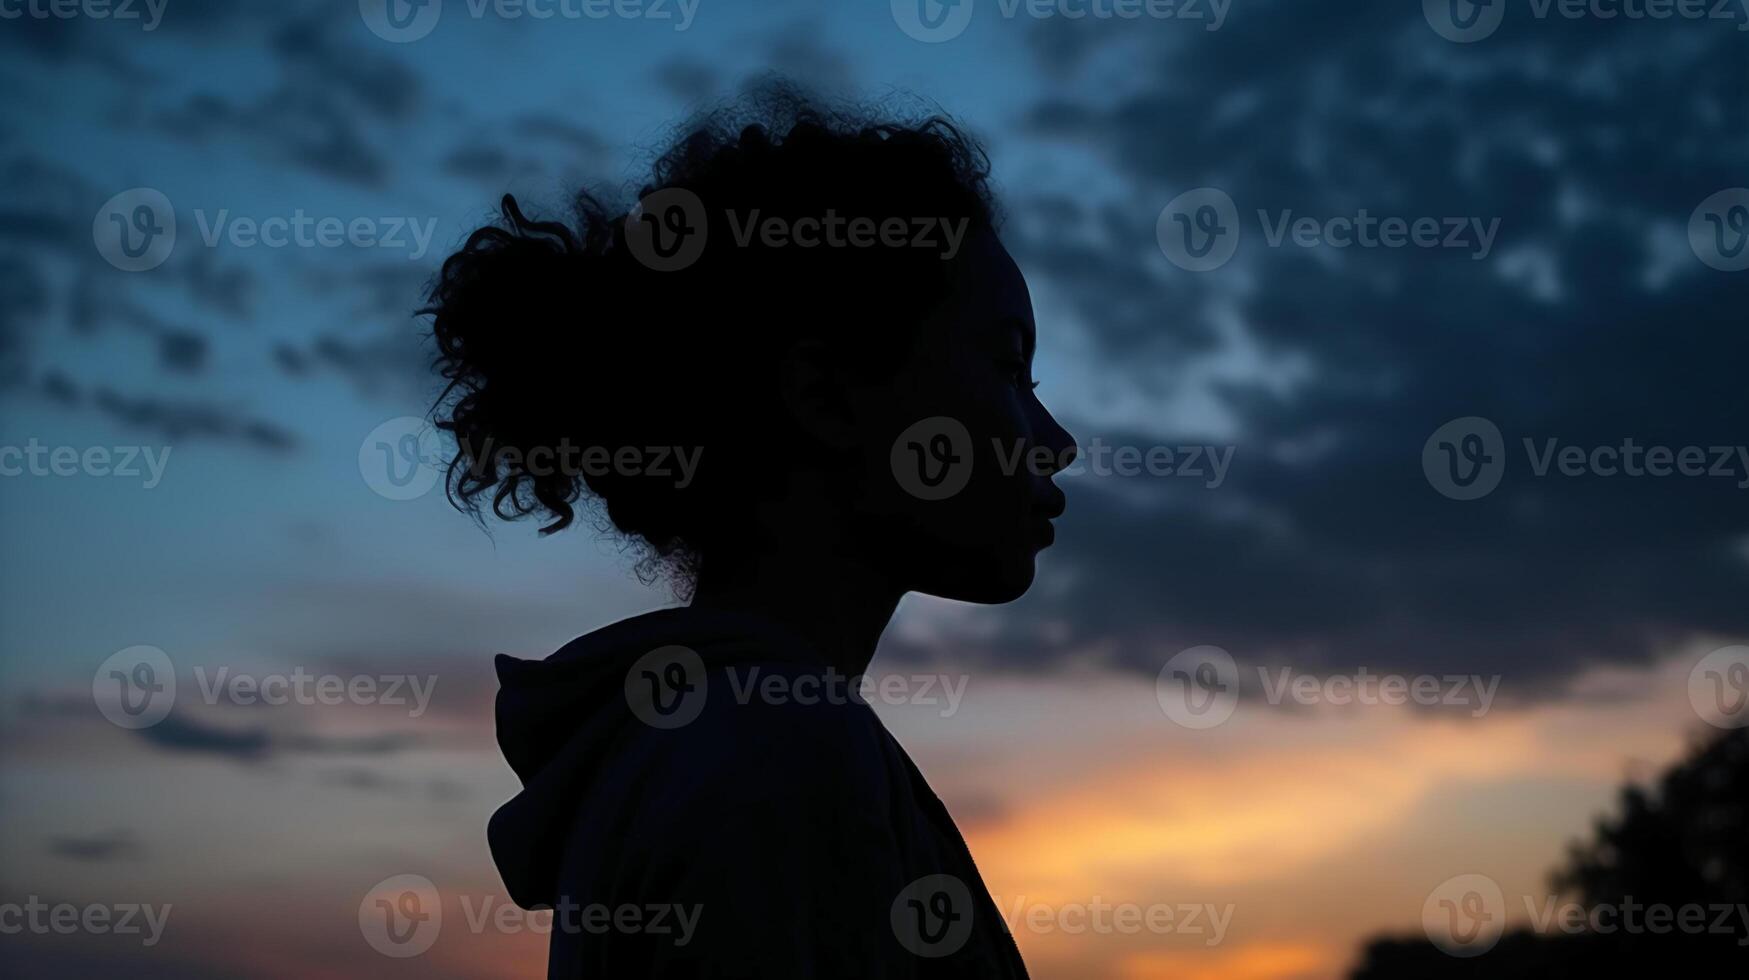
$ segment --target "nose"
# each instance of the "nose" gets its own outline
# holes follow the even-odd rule
[[[1078,449],[1072,436],[1041,403],[1039,409],[1040,418],[1035,429],[1035,444],[1046,447],[1050,450],[1049,458],[1051,462],[1045,475],[1050,476],[1067,468],[1078,458]]]

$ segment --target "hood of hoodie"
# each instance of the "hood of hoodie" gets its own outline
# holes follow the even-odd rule
[[[487,833],[493,857],[512,900],[526,908],[552,904],[557,897],[560,860],[574,817],[602,773],[619,764],[614,749],[630,726],[642,726],[626,699],[626,677],[633,664],[650,651],[679,644],[698,654],[708,670],[752,662],[805,662],[811,657],[802,641],[767,621],[740,614],[684,608],[661,610],[623,620],[573,640],[545,660],[524,660],[501,654],[494,659],[500,686],[494,707],[498,744],[524,788],[492,816]]]

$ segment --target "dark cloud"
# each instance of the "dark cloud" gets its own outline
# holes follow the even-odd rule
[[[690,59],[672,59],[658,66],[653,73],[654,79],[659,86],[675,98],[686,104],[702,103],[714,99],[720,90],[720,81],[717,72],[706,63]]]
[[[819,26],[799,21],[774,35],[768,43],[764,64],[768,69],[808,90],[830,93],[848,93],[856,82],[849,64],[843,54],[821,43]]]
[[[81,936],[80,943],[66,943],[65,937],[22,930],[18,936],[8,936],[7,963],[9,975],[20,977],[71,977],[126,976],[133,980],[232,980],[236,975],[236,968],[228,962],[215,966],[182,952],[153,949],[153,955],[142,956],[138,936]],[[56,904],[55,900],[44,895],[44,901]]]
[[[103,414],[130,427],[153,432],[172,442],[193,438],[237,441],[254,448],[279,453],[290,451],[298,445],[298,438],[290,431],[275,423],[251,417],[209,401],[188,399],[174,400],[152,396],[128,396],[100,386],[92,393],[91,404]]]
[[[173,752],[214,755],[249,764],[263,762],[274,756],[292,754],[338,757],[371,757],[398,753],[424,743],[420,737],[404,733],[388,733],[354,736],[325,736],[299,732],[274,732],[263,726],[230,728],[195,720],[184,713],[174,711],[157,724],[133,731],[154,747]]]
[[[610,143],[596,131],[571,120],[548,114],[530,114],[515,118],[510,127],[514,136],[552,143],[567,150],[592,166],[598,166],[612,156],[613,149]]]
[[[594,181],[606,172],[613,158],[612,146],[595,131],[563,118],[546,114],[533,114],[518,117],[502,128],[486,123],[474,128],[467,140],[453,147],[441,160],[442,169],[450,175],[484,183],[500,193],[513,181],[523,181],[546,174],[563,175],[566,180]]]
[[[160,335],[160,358],[165,368],[182,373],[198,373],[204,369],[208,360],[209,346],[204,337],[192,333],[170,330]]]
[[[437,802],[448,802],[466,799],[469,795],[468,789],[460,783],[445,779],[416,780],[390,775],[371,769],[351,767],[323,773],[322,779],[324,783],[362,792],[379,793],[404,798],[419,796]]]
[[[47,848],[50,854],[71,860],[100,863],[139,858],[143,851],[140,843],[131,832],[119,830],[113,832],[85,837],[71,836],[57,836],[49,839]]]
[[[1074,83],[1092,38],[1042,39],[1034,51],[1068,81],[1026,115],[1030,134],[1091,150],[1115,169],[1128,193],[1119,206],[1051,199],[1018,202],[1009,240],[1028,268],[1041,272],[1091,330],[1112,387],[1192,383],[1199,356],[1218,349],[1235,321],[1260,358],[1307,366],[1296,380],[1264,372],[1209,386],[1235,427],[1232,471],[1217,491],[1184,480],[1121,481],[1091,476],[1070,484],[1071,505],[1042,587],[1016,607],[1006,651],[1038,664],[1088,650],[1150,673],[1180,647],[1219,643],[1238,656],[1326,664],[1501,671],[1509,688],[1548,690],[1588,663],[1631,663],[1691,634],[1749,631],[1748,493],[1732,479],[1533,478],[1521,440],[1578,445],[1742,445],[1749,423],[1740,367],[1749,356],[1741,277],[1711,271],[1687,252],[1689,213],[1712,192],[1740,184],[1749,140],[1737,109],[1749,72],[1736,33],[1713,22],[1663,25],[1657,32],[1609,22],[1516,19],[1483,44],[1451,45],[1429,30],[1419,9],[1276,4],[1234,12],[1222,32],[1153,31],[1135,59],[1124,95]],[[1500,218],[1498,238],[1487,261],[1442,250],[1267,247],[1256,209],[1326,218],[1366,208],[1374,215]],[[1169,198],[1197,186],[1220,186],[1237,202],[1243,231],[1237,258],[1213,273],[1180,272],[1154,246],[1154,221]],[[1502,486],[1485,500],[1458,503],[1436,494],[1421,473],[1421,447],[1439,425],[1468,414],[1495,420],[1511,457]],[[1197,422],[1164,417],[1150,433],[1077,430],[1078,437],[1144,445],[1205,433]]]
[[[256,286],[254,275],[244,267],[222,265],[213,249],[195,249],[188,259],[174,267],[191,298],[201,307],[222,315],[234,322],[246,320],[252,316],[252,299]]]
[[[457,146],[442,159],[442,167],[447,173],[461,178],[493,182],[500,182],[508,178],[512,165],[509,156],[502,147],[488,143],[475,142]]]
[[[22,372],[27,359],[27,324],[42,314],[47,302],[49,286],[33,262],[20,257],[0,254],[0,372]]]
[[[258,99],[245,103],[211,91],[191,93],[179,105],[154,109],[150,120],[159,130],[186,141],[202,144],[223,140],[243,142],[273,164],[298,166],[334,180],[378,188],[387,182],[391,167],[389,157],[367,136],[386,124],[410,122],[420,109],[424,97],[418,76],[399,60],[374,47],[342,40],[339,30],[348,21],[331,13],[292,17],[279,24],[267,45],[279,68],[278,84]]]
[[[156,112],[155,125],[172,136],[203,145],[220,140],[239,140],[255,147],[261,157],[282,164],[293,164],[334,180],[372,187],[384,185],[389,171],[389,160],[365,137],[365,127],[344,97],[320,86],[306,83],[284,85],[253,104],[238,104],[212,94],[192,96],[180,106]]]
[[[270,49],[281,58],[288,70],[307,77],[299,79],[307,85],[329,87],[344,93],[370,113],[384,120],[405,120],[413,114],[419,103],[421,89],[417,75],[402,62],[382,53],[379,48],[341,42],[334,33],[334,17],[320,15],[295,19],[282,26],[269,43]]]
[[[272,746],[272,738],[265,728],[229,729],[195,721],[183,714],[173,712],[156,724],[135,730],[135,734],[153,746],[171,752],[215,755],[242,762],[256,762],[266,758]]]
[[[400,391],[424,395],[434,376],[431,369],[434,352],[428,340],[428,325],[414,314],[423,303],[434,271],[433,266],[408,262],[359,262],[343,268],[313,267],[302,271],[312,291],[344,297],[350,305],[338,316],[343,325],[316,333],[307,343],[279,342],[272,351],[273,364],[289,377],[306,377],[322,371],[342,375],[364,392]],[[433,246],[433,252],[442,252],[441,244]]]
[[[431,353],[423,347],[415,327],[410,324],[404,329],[383,333],[369,339],[353,341],[334,334],[323,334],[306,346],[278,345],[273,352],[274,364],[290,377],[304,377],[318,371],[340,374],[366,393],[389,391],[422,391],[432,384]]]

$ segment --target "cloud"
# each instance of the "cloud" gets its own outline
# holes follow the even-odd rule
[[[766,46],[765,67],[806,89],[829,92],[848,92],[855,82],[853,71],[844,55],[820,42],[821,32],[817,25],[799,21],[772,35]]]
[[[1738,367],[1749,354],[1738,282],[1661,247],[1710,193],[1739,184],[1744,138],[1727,123],[1740,53],[1733,32],[1703,21],[1652,33],[1556,19],[1515,23],[1484,44],[1458,47],[1433,34],[1417,9],[1327,8],[1281,3],[1234,15],[1218,34],[1160,29],[1132,48],[1108,31],[1064,40],[1055,23],[1039,27],[1041,67],[1065,78],[1024,115],[1023,132],[1043,145],[1072,144],[1110,169],[1111,194],[1022,196],[1008,232],[1012,249],[1087,332],[1093,378],[1157,406],[1196,388],[1231,431],[1215,436],[1208,418],[1156,415],[1149,429],[1074,425],[1080,438],[1146,446],[1197,436],[1234,444],[1233,470],[1221,489],[1201,490],[1184,481],[1087,477],[1069,483],[1070,509],[1038,590],[1018,605],[991,651],[1040,665],[1093,654],[1151,673],[1177,648],[1211,642],[1245,655],[1324,665],[1496,670],[1548,692],[1589,663],[1642,663],[1688,634],[1749,632],[1749,566],[1735,544],[1749,535],[1741,480],[1534,476],[1524,445],[1741,445],[1749,420]],[[1256,212],[1351,216],[1364,206],[1371,214],[1499,219],[1498,241],[1490,261],[1452,250],[1270,247]],[[1423,443],[1445,421],[1473,414],[1496,421],[1511,455],[1503,485],[1485,500],[1461,503],[1436,494],[1420,470]],[[1154,219],[1174,195],[1216,185],[1237,201],[1242,231],[1236,259],[1212,273],[1186,273],[1167,263],[1154,242]],[[1080,74],[1092,45],[1111,44],[1100,78],[1127,57],[1133,83],[1117,95]],[[1207,369],[1221,360],[1259,362],[1224,375]],[[1291,382],[1272,363],[1306,366]]]
[[[153,746],[171,752],[211,754],[242,762],[259,762],[268,755],[272,744],[271,737],[265,728],[227,729],[192,720],[184,714],[174,712],[155,725],[135,730],[135,734]]]
[[[614,158],[612,145],[596,131],[552,114],[536,113],[519,116],[503,126],[484,120],[470,128],[467,138],[454,146],[442,157],[442,170],[453,176],[486,184],[499,193],[511,188],[512,182],[524,182],[543,175],[562,175],[566,181],[595,182],[608,170]]]
[[[390,158],[375,145],[371,135],[387,124],[411,122],[422,106],[423,92],[419,77],[398,59],[372,47],[340,40],[335,29],[346,20],[318,14],[288,18],[275,29],[267,46],[279,69],[278,84],[253,102],[240,102],[212,92],[194,92],[177,105],[155,109],[151,121],[160,131],[189,142],[205,144],[220,140],[240,140],[254,147],[258,155],[279,165],[292,164],[333,180],[369,187],[382,187],[389,181]]]
[[[185,712],[173,712],[155,725],[133,731],[152,746],[172,752],[214,755],[247,764],[263,762],[271,757],[289,753],[320,756],[378,756],[398,753],[422,744],[423,738],[413,734],[396,732],[361,735],[319,735],[302,732],[275,732],[261,726],[230,728],[194,720]]]
[[[718,73],[707,63],[694,59],[676,58],[665,62],[657,67],[652,74],[657,84],[670,95],[688,105],[704,102],[715,98],[720,88]]]
[[[98,863],[134,859],[144,853],[140,843],[130,831],[118,830],[109,833],[83,837],[73,836],[55,836],[48,841],[48,851],[53,855],[72,860]]]
[[[128,396],[100,386],[93,393],[91,403],[100,413],[131,427],[154,432],[171,441],[193,438],[237,441],[257,449],[278,453],[287,452],[297,447],[299,439],[294,433],[276,423],[246,415],[213,402],[201,400],[173,400],[151,396]]]
[[[471,793],[463,784],[447,779],[416,780],[389,775],[376,770],[358,767],[352,767],[324,772],[322,779],[327,784],[362,792],[381,793],[400,798],[420,796],[435,802],[449,802],[466,799]]]

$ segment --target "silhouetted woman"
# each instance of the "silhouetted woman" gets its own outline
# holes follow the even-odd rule
[[[1030,372],[1036,334],[1026,282],[997,237],[984,152],[945,119],[872,123],[780,99],[757,107],[758,124],[720,114],[690,128],[658,162],[632,213],[616,216],[582,193],[572,224],[531,220],[506,196],[500,224],[478,230],[444,265],[429,306],[448,392],[438,418],[460,447],[449,471],[452,500],[508,518],[534,515],[557,532],[586,504],[672,578],[690,603],[605,626],[538,662],[499,657],[498,740],[525,787],[490,822],[492,852],[516,902],[554,908],[550,977],[1025,977],[1025,968],[952,820],[908,757],[846,679],[863,675],[900,597],[911,591],[977,603],[1003,603],[1024,594],[1065,500],[1050,478],[1073,458],[1071,439],[1035,397]]]

